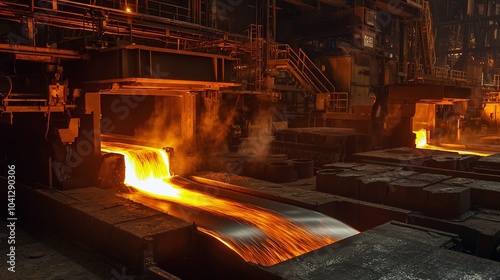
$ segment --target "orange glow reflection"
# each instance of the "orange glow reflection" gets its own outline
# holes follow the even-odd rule
[[[415,132],[416,137],[415,141],[416,147],[417,148],[432,150],[444,151],[449,152],[454,152],[459,154],[468,155],[487,156],[493,154],[493,152],[488,152],[468,150],[460,149],[461,148],[454,149],[450,147],[439,146],[427,144],[427,131],[426,129],[422,129],[417,131],[413,131],[414,134]],[[455,145],[456,147],[461,146],[459,145]]]
[[[169,179],[172,175],[169,171],[169,161],[168,156],[163,150],[119,143],[102,143],[102,151],[116,153],[124,155],[126,164],[126,184],[152,197],[170,201],[175,203],[210,212],[215,215],[227,218],[260,230],[265,236],[260,236],[258,240],[254,240],[252,235],[248,235],[252,240],[244,242],[223,235],[214,230],[199,228],[199,230],[214,237],[233,250],[242,257],[245,261],[268,266],[281,262],[338,241],[330,236],[314,236],[308,233],[310,229],[304,228],[286,219],[278,213],[260,207],[252,204],[242,203],[183,188],[172,183]]]

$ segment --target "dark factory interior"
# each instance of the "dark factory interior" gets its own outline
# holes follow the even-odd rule
[[[1,0],[0,7],[0,176],[3,204],[0,237],[0,279],[265,279],[500,279],[500,0]]]

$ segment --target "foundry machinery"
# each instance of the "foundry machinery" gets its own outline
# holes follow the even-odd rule
[[[462,71],[435,67],[428,1],[401,1],[402,9],[396,13],[387,1],[363,1],[363,5],[348,4],[354,1],[318,1],[318,14],[322,4],[326,13],[314,20],[305,16],[285,24],[303,24],[297,30],[304,40],[296,41],[278,36],[276,1],[259,1],[254,8],[243,5],[214,9],[218,1],[191,0],[181,6],[161,1],[95,1],[43,0],[26,4],[13,0],[0,3],[1,27],[0,64],[1,128],[0,162],[15,163],[21,180],[36,188],[39,183],[62,191],[44,188],[29,197],[34,207],[25,207],[41,217],[63,227],[80,220],[78,227],[68,228],[71,234],[127,256],[130,262],[140,262],[155,250],[156,257],[168,263],[171,268],[191,260],[192,253],[180,249],[193,248],[194,239],[210,244],[191,221],[177,220],[166,226],[173,218],[120,198],[114,192],[91,187],[112,188],[124,183],[123,164],[102,153],[100,141],[118,141],[165,149],[175,164],[171,167],[176,175],[193,174],[201,159],[217,162],[213,154],[227,151],[224,146],[229,142],[231,151],[241,151],[251,155],[248,161],[255,166],[291,167],[289,163],[265,164],[268,144],[274,153],[314,156],[319,165],[346,160],[346,155],[361,151],[368,147],[413,147],[413,130],[418,126],[432,130],[442,126],[444,131],[458,134],[461,122],[469,109],[465,104],[470,99],[471,89]],[[379,211],[393,211],[347,197],[332,197],[320,192],[270,185],[244,198],[256,202],[255,194],[318,211],[336,212],[347,220],[374,223],[373,219],[390,219]],[[210,253],[204,258],[221,267],[218,258],[232,261],[227,248],[218,245],[204,250]],[[238,172],[240,157],[224,163],[223,185]],[[225,194],[219,188],[197,185],[180,177],[173,177],[180,185]],[[245,18],[241,24],[231,26],[231,11],[243,18],[248,9],[255,11],[259,20]],[[83,211],[65,211],[73,206],[54,202],[49,198],[60,194]],[[395,209],[389,218],[407,222],[411,214]],[[334,255],[311,252],[304,261],[321,262],[323,256]],[[109,214],[114,211],[141,212],[135,217]],[[331,126],[303,130],[285,129],[289,126]],[[278,1],[288,8],[299,2],[307,6],[306,1]],[[400,227],[406,237],[406,226],[387,225],[389,233]],[[292,275],[284,262],[280,273],[285,277]],[[51,209],[64,214],[54,220],[52,212],[37,209]],[[105,182],[100,170],[106,170],[113,181]],[[153,198],[151,202],[164,211],[166,206]],[[395,40],[408,43],[399,48],[390,44]],[[183,247],[170,252],[163,244]],[[176,208],[178,217],[185,215],[184,208]],[[158,229],[156,233],[144,233],[143,228]],[[335,174],[350,168],[345,166],[331,172]],[[499,245],[493,242],[486,247],[490,251]],[[419,23],[409,20],[422,13]],[[498,102],[493,93],[486,102]],[[442,238],[443,246],[450,243],[448,236]],[[284,207],[289,212],[300,213],[293,207]],[[394,19],[384,26],[383,17]],[[230,194],[242,198],[242,194],[228,190]],[[283,197],[263,193],[277,191]],[[419,229],[425,237],[430,231]],[[371,144],[364,140],[374,135]],[[294,269],[307,266],[293,264]],[[235,30],[244,35],[233,35]],[[364,169],[375,169],[367,164]],[[257,140],[249,146],[248,140]]]
[[[128,4],[117,1],[102,1],[90,3],[83,1],[34,1],[23,3],[14,0],[3,2],[0,6],[2,21],[0,52],[1,61],[0,76],[2,136],[2,159],[16,162],[24,170],[36,170],[36,174],[22,174],[34,183],[57,187],[65,183],[78,187],[94,181],[99,158],[101,133],[135,135],[133,127],[138,127],[160,103],[165,105],[170,123],[162,123],[160,129],[169,128],[185,153],[194,153],[196,148],[197,113],[196,104],[208,99],[207,111],[213,111],[220,99],[219,88],[239,85],[233,79],[234,58],[230,56],[238,42],[239,37],[215,28],[217,22],[212,13],[202,13],[209,5],[200,1],[192,1],[184,7],[157,1],[139,1]],[[197,71],[192,71],[192,65],[196,65]],[[29,163],[25,158],[34,158]]]
[[[43,162],[43,172],[46,184],[74,178],[75,166],[94,166],[100,154],[100,133],[143,137],[150,140],[170,135],[150,135],[139,132],[138,126],[147,123],[146,128],[157,130],[165,127],[187,144],[161,143],[184,149],[186,154],[218,152],[228,142],[232,150],[237,150],[243,139],[253,137],[252,133],[271,137],[272,132],[290,126],[321,126],[346,127],[390,146],[401,145],[411,146],[413,109],[397,110],[411,99],[412,104],[422,103],[457,107],[471,96],[464,92],[471,87],[464,71],[436,66],[430,1],[402,1],[395,6],[383,1],[351,4],[344,0],[329,4],[322,2],[315,11],[288,1],[257,1],[254,7],[230,3],[222,9],[217,1],[190,0],[182,6],[159,1],[98,1],[90,4],[84,1],[34,1],[24,4],[14,0],[8,0],[0,6],[2,18],[0,86],[2,101],[2,129],[15,131],[32,150],[20,151],[1,151],[5,154],[39,154],[41,150],[49,151],[36,161]],[[404,141],[388,141],[395,125],[404,129]],[[164,110],[160,113],[170,121],[146,122],[155,109]],[[390,123],[400,112],[405,112],[400,124]],[[412,90],[411,97],[403,96],[400,85]],[[425,83],[435,95],[420,92]],[[230,24],[229,15],[241,18],[241,22]],[[303,12],[301,16],[291,17],[290,10]],[[255,18],[242,15],[255,12]],[[277,9],[277,5],[288,8],[283,10]],[[264,117],[255,112],[267,112]],[[277,16],[284,19],[277,24]],[[91,177],[80,174],[76,177]]]

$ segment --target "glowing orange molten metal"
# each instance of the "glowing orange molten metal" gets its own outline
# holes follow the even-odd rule
[[[309,234],[309,230],[319,230],[305,228],[285,219],[279,214],[252,204],[242,203],[175,186],[170,180],[169,163],[168,156],[163,150],[118,143],[102,143],[102,150],[106,152],[118,153],[124,155],[126,164],[126,176],[125,183],[150,196],[209,212],[219,216],[227,218],[260,230],[265,234],[264,238],[242,242],[221,234],[215,230],[199,228],[199,230],[217,238],[241,256],[245,261],[268,266],[281,262],[338,241],[331,237],[320,237]]]
[[[415,133],[416,137],[415,143],[417,148],[422,148],[427,145],[427,133],[426,129],[422,129],[417,131],[412,131]]]
[[[494,152],[481,152],[470,150],[465,150],[458,148],[459,149],[454,149],[446,147],[440,146],[431,145],[427,143],[427,131],[426,129],[422,129],[417,131],[413,131],[414,134],[415,132],[416,137],[415,141],[416,147],[417,148],[432,150],[444,151],[451,152],[455,152],[460,154],[469,155],[487,156],[492,154]],[[454,145],[457,146],[461,146],[459,145]]]

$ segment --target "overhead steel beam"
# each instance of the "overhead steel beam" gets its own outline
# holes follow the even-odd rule
[[[233,58],[225,56],[167,49],[136,45],[128,45],[119,47],[109,48],[93,54],[88,61],[75,62],[65,68],[65,72],[77,75],[87,90],[95,91],[106,90],[111,93],[116,92],[123,93],[128,90],[133,94],[150,94],[143,91],[156,91],[155,95],[161,95],[161,91],[182,90],[192,91],[215,90],[226,87],[231,87],[241,85],[232,80]]]
[[[192,91],[215,90],[228,87],[239,86],[239,83],[225,82],[215,82],[205,81],[185,80],[163,79],[145,78],[125,78],[121,79],[100,80],[84,82],[84,84],[88,90],[99,90],[103,93],[108,94],[129,95],[166,95],[164,96],[178,95],[180,91]]]
[[[28,46],[22,45],[0,44],[0,53],[11,53],[15,55],[17,59],[24,60],[33,60],[38,61],[42,60],[44,61],[48,59],[54,58],[67,59],[80,59],[84,57],[75,51],[58,49],[39,47]]]

